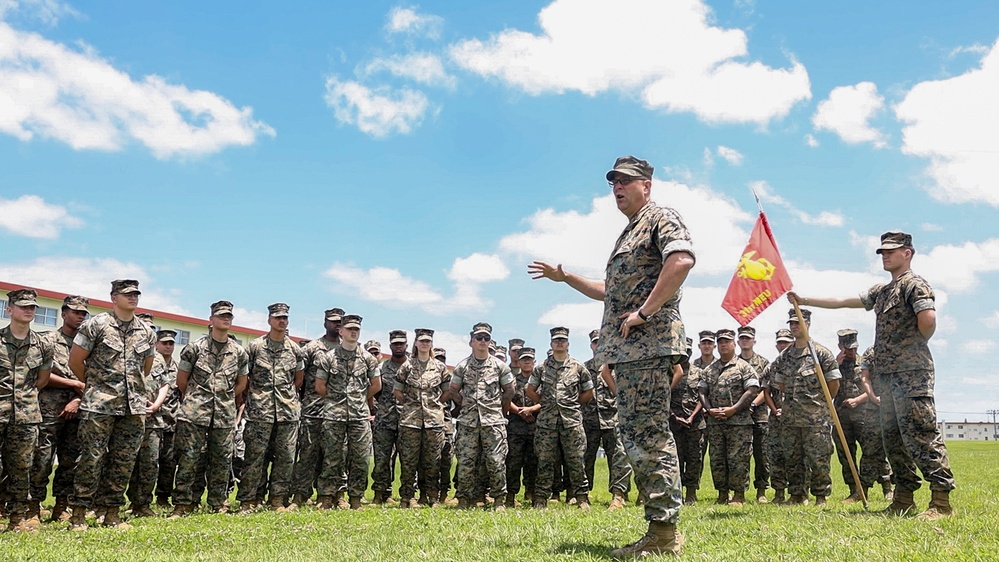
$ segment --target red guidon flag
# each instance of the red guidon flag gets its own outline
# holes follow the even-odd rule
[[[735,271],[721,306],[743,326],[747,325],[764,310],[791,289],[792,284],[778,251],[777,246],[765,214],[761,211]]]

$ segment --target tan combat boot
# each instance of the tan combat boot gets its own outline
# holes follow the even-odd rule
[[[915,508],[912,491],[896,489],[894,495],[893,501],[882,513],[893,515],[905,515],[911,513]]]
[[[619,510],[624,508],[625,504],[625,497],[622,493],[614,492],[612,500],[607,510]]]
[[[11,512],[9,516],[9,520],[7,528],[7,532],[32,533],[38,533],[38,528],[29,524],[22,513]]]
[[[70,518],[70,514],[68,511],[68,496],[58,496],[52,511],[50,521],[54,522],[61,521],[65,521]]]
[[[505,506],[508,508],[515,508],[517,505],[515,494],[511,493],[507,493],[506,496]]]
[[[821,505],[825,505],[827,500],[826,496],[816,496],[815,499],[815,505],[819,506]]]
[[[239,514],[248,514],[253,512],[257,509],[258,505],[255,500],[247,500],[241,502],[239,508]]]
[[[466,498],[458,498],[457,508],[461,510],[466,510],[471,509],[472,505],[470,501]]]
[[[86,520],[87,507],[75,506],[72,509],[72,514],[70,520],[69,531],[86,531],[88,527]]]
[[[729,506],[736,507],[742,507],[745,503],[745,491],[734,491],[732,499],[728,503]]]
[[[168,519],[179,519],[188,515],[193,512],[194,506],[189,504],[177,504],[174,508],[171,514]]]
[[[723,490],[718,492],[718,497],[715,503],[717,505],[725,505],[729,503],[729,495],[727,490]]]
[[[333,497],[333,503],[336,509],[342,510],[346,510],[350,508],[350,505],[347,501],[344,496],[344,492],[340,491],[335,493]],[[389,497],[384,497],[385,504],[390,505],[397,503]]]
[[[893,501],[893,492],[892,487],[890,482],[883,482],[881,483],[883,495],[886,500],[890,502]]]
[[[349,497],[349,510],[360,510],[362,507],[362,502],[360,497]]]
[[[282,496],[271,496],[269,502],[269,506],[271,510],[281,513],[288,512],[289,510],[284,504],[285,498]]]
[[[789,505],[808,505],[809,503],[808,497],[805,495],[800,495],[792,494],[789,499],[787,503]]]
[[[158,496],[155,503],[156,507],[163,509],[169,508],[171,506],[169,496]]]
[[[591,507],[588,497],[588,494],[580,494],[575,497],[576,503],[579,509],[583,511],[589,511]]]
[[[310,498],[306,497],[305,495],[300,493],[293,494],[293,498],[289,506],[289,510],[295,510],[302,507],[306,506]]]
[[[853,487],[850,495],[841,502],[844,504],[851,504],[863,501],[864,497],[869,497],[869,488],[866,495],[861,495],[859,488]]]
[[[498,512],[505,511],[505,507],[503,498],[498,497],[493,500],[493,510]]]
[[[102,524],[103,526],[122,530],[128,530],[132,528],[132,526],[121,519],[119,514],[120,506],[108,506]]]
[[[333,509],[334,504],[332,495],[321,495],[317,497],[316,508],[320,510],[329,510]]]
[[[766,496],[766,490],[764,487],[763,489],[757,488],[756,499],[757,503],[761,504],[765,504],[770,503]]]
[[[651,521],[647,533],[639,541],[614,550],[610,553],[611,557],[622,559],[629,558],[637,558],[652,555],[680,555],[684,541],[682,534],[676,529],[675,524],[671,524],[657,521]]]
[[[949,491],[945,490],[933,490],[931,493],[931,500],[927,510],[919,514],[916,518],[927,520],[935,520],[953,515],[953,509],[949,501]]]
[[[131,505],[131,515],[133,518],[144,517],[156,517],[157,515],[150,507],[148,504],[143,505]]]
[[[698,500],[697,493],[697,489],[692,487],[688,486],[686,491],[686,495],[684,501],[684,505],[695,505]]]
[[[35,500],[29,500],[27,510],[23,517],[23,524],[33,528],[41,527],[40,502]]]

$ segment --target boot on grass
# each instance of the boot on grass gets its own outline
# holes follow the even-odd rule
[[[917,518],[925,520],[936,520],[942,518],[953,516],[953,509],[949,501],[949,491],[945,490],[933,490],[931,493],[931,500],[927,510],[919,514]]]
[[[132,528],[132,526],[121,519],[119,514],[120,506],[108,506],[106,509],[102,524],[105,527],[113,528],[121,530],[128,530]]]
[[[906,490],[896,489],[894,493],[893,501],[882,513],[899,516],[905,515],[911,513],[915,508],[912,491]]]
[[[651,555],[672,555],[676,556],[680,554],[685,540],[674,524],[657,521],[650,521],[647,533],[638,541],[614,550],[610,553],[611,557],[621,559],[639,558]]]
[[[618,492],[614,492],[612,500],[608,508],[609,511],[624,509],[626,500],[624,495]]]

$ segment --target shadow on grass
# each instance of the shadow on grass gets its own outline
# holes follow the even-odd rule
[[[571,555],[586,554],[594,557],[601,558],[611,559],[610,552],[613,547],[603,546],[599,545],[571,542],[569,543],[563,543],[559,545],[551,551],[555,554],[567,554]]]
[[[709,511],[704,514],[704,517],[708,519],[716,519],[720,520],[729,519],[742,518],[747,517],[749,513],[742,511],[729,511]]]

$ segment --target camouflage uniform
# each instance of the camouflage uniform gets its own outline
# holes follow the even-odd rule
[[[160,502],[165,502],[172,498],[177,468],[177,455],[175,444],[177,417],[181,398],[176,382],[177,365],[174,365],[172,371],[168,376],[168,383],[170,387],[166,398],[160,408],[157,416],[162,423],[162,433],[160,443],[160,452],[158,461],[159,469],[157,477],[155,494]]]
[[[908,270],[888,284],[875,286],[859,296],[865,308],[876,312],[876,330],[872,374],[886,391],[881,394],[881,423],[884,446],[898,489],[915,492],[921,485],[917,468],[932,490],[942,492],[954,489],[955,484],[946,449],[938,428],[933,394],[935,378],[933,360],[926,341],[918,331],[917,314],[922,311],[935,309],[933,290],[925,280]]]
[[[19,341],[12,335],[11,327],[0,328],[0,457],[7,480],[8,511],[12,516],[24,514],[29,498],[33,455],[43,417],[39,407],[39,394],[36,382],[40,373],[52,370],[55,350],[53,345],[39,334],[29,330],[27,337]]]
[[[719,420],[706,415],[707,434],[710,450],[710,465],[713,485],[720,492],[745,492],[749,483],[750,461],[752,454],[753,422],[750,412],[748,408],[737,412],[726,420]],[[753,367],[737,355],[729,361],[717,360],[702,372],[698,385],[701,392],[706,394],[711,408],[733,407],[748,389],[759,387],[759,376]]]
[[[301,347],[288,337],[277,343],[265,335],[252,340],[247,347],[249,367],[247,398],[244,413],[247,423],[244,429],[245,451],[245,465],[237,496],[240,502],[259,499],[258,491],[267,474],[268,453],[272,454],[269,489],[271,502],[288,498],[293,473],[301,410],[301,404],[295,382],[296,373],[304,370],[304,361]]]
[[[314,339],[302,348],[305,364],[303,382],[300,392],[301,400],[301,424],[297,441],[297,450],[292,489],[292,493],[303,498],[311,498],[323,463],[322,434],[322,406],[323,398],[315,391],[315,377],[318,367],[319,358],[338,344],[325,338]]]
[[[536,427],[536,421],[528,422],[516,414],[508,413],[507,420],[508,453],[506,459],[506,477],[508,494],[516,495],[520,490],[522,477],[526,495],[531,497],[535,494],[538,465],[538,458],[534,447]],[[536,404],[526,395],[526,389],[531,373],[520,373],[514,376],[514,383],[515,391],[511,403],[521,407],[529,407]]]
[[[866,490],[872,487],[874,483],[884,484],[890,482],[890,470],[882,442],[878,414],[878,407],[869,399],[853,408],[846,405],[845,401],[861,395],[865,393],[862,382],[862,370],[855,360],[845,360],[838,365],[842,378],[839,390],[834,400],[837,412],[849,448],[845,450],[838,438],[833,439],[841,466],[844,483],[852,489],[855,485],[853,477],[848,465],[847,454],[857,463],[858,444],[862,455],[858,468],[862,487]]]
[[[398,447],[400,453],[401,475],[401,500],[406,501],[413,499],[417,471],[422,483],[421,494],[431,505],[439,500],[440,458],[444,443],[444,416],[445,406],[439,400],[447,390],[450,380],[446,366],[432,357],[424,364],[415,357],[411,358],[399,369],[394,380],[393,390],[403,393],[403,400],[400,404],[400,413]]]
[[[754,464],[753,479],[753,485],[759,494],[767,489],[770,478],[770,463],[767,455],[766,446],[769,430],[769,408],[765,401],[754,407],[750,411],[753,422],[752,455]],[[761,389],[769,385],[764,376],[769,365],[769,361],[760,355],[754,352],[753,356],[746,361],[753,367],[759,379]]]
[[[684,369],[682,378],[671,392],[670,409],[670,427],[675,439],[682,485],[690,490],[698,490],[703,469],[706,425],[703,412],[699,412],[689,427],[679,423],[677,419],[687,419],[693,414],[699,401],[699,383],[703,375],[703,369],[689,365]]]
[[[380,372],[383,383],[382,390],[374,397],[376,410],[372,433],[373,450],[372,489],[376,497],[389,498],[392,492],[392,485],[395,478],[395,471],[396,445],[399,433],[399,406],[393,394],[393,389],[391,385],[395,380],[397,372],[401,366],[390,359],[381,363]]]
[[[671,209],[648,203],[632,216],[616,243],[606,266],[604,308],[596,360],[614,369],[617,383],[620,432],[629,460],[635,472],[636,484],[645,503],[645,516],[648,521],[675,524],[682,504],[679,470],[675,443],[669,427],[669,403],[673,366],[686,356],[685,333],[679,310],[682,293],[681,289],[643,324],[631,328],[627,341],[620,333],[620,315],[638,310],[654,287],[666,259],[674,252],[694,253],[689,234],[678,213]]]
[[[766,443],[766,455],[769,461],[770,481],[770,486],[781,493],[788,487],[787,477],[787,462],[784,451],[783,411],[780,417],[776,413],[770,418]],[[761,377],[765,382],[775,405],[778,409],[783,409],[783,394],[773,379],[773,362],[768,367],[766,373]]]
[[[79,442],[77,436],[79,424],[79,416],[67,420],[59,416],[69,402],[80,397],[73,389],[47,387],[39,390],[38,401],[42,419],[32,462],[30,494],[32,500],[41,502],[46,499],[54,458],[58,456],[59,461],[55,476],[52,482],[52,494],[57,498],[66,498],[72,493],[76,462],[79,454]],[[58,329],[38,335],[53,349],[53,373],[65,378],[73,380],[78,380],[70,369],[68,363],[73,338],[64,334]]]
[[[579,402],[579,395],[594,388],[590,373],[582,363],[569,356],[562,363],[549,356],[540,366],[536,367],[529,381],[529,385],[535,387],[541,398],[542,407],[537,416],[537,429],[535,437],[535,448],[538,458],[538,475],[534,501],[549,499],[551,492],[555,467],[559,460],[554,452],[561,446],[564,461],[567,466],[572,489],[566,490],[567,494],[576,497],[587,494],[590,486],[586,476],[583,458],[586,448],[586,436],[583,426],[583,418]]]
[[[370,412],[367,399],[368,388],[379,375],[378,359],[363,349],[347,350],[339,345],[332,350],[322,355],[318,363],[316,378],[326,381],[327,393],[322,404],[324,465],[318,481],[318,495],[331,496],[341,492],[341,476],[345,470],[347,474],[347,492],[350,500],[359,500],[364,494],[368,485],[369,458],[372,446],[371,426],[369,422]],[[343,453],[345,441],[347,453],[345,457]]]
[[[506,481],[505,460],[508,450],[505,421],[502,410],[502,387],[514,381],[509,366],[491,356],[479,361],[472,355],[461,361],[452,372],[451,384],[460,388],[462,398],[461,413],[457,419],[458,431],[456,442],[457,470],[455,478],[456,497],[470,501],[475,499],[476,461],[482,458],[488,478],[490,497],[503,498],[506,493]]]
[[[771,366],[774,383],[784,385],[782,415],[782,434],[789,493],[793,496],[805,496],[810,492],[817,497],[825,497],[831,494],[830,460],[833,450],[831,435],[831,420],[812,356],[807,347],[801,348],[792,345],[779,355]],[[829,350],[820,344],[812,342],[826,381],[837,380],[841,378],[835,358]]]
[[[83,413],[78,435],[80,449],[70,506],[89,508],[99,494],[102,505],[116,507],[124,504],[124,495],[144,433],[146,400],[151,381],[143,371],[144,361],[154,355],[155,333],[143,321],[136,318],[123,323],[110,311],[93,317],[84,322],[73,343],[90,353],[85,363],[86,385],[80,409]],[[107,487],[98,491],[98,482]]]
[[[227,497],[227,487],[233,452],[233,437],[237,412],[235,390],[238,378],[249,374],[249,356],[232,335],[223,345],[216,342],[208,334],[184,347],[180,355],[179,370],[189,373],[186,391],[179,409],[175,444],[178,460],[174,501],[176,505],[199,505],[207,476],[208,504],[213,509],[223,507]]]
[[[152,502],[153,490],[159,476],[159,464],[162,435],[167,425],[162,408],[154,414],[146,417],[146,421],[143,440],[138,451],[126,494],[133,507],[133,514],[136,506],[147,506]],[[166,385],[169,391],[176,388],[176,382],[178,367],[171,357],[168,363],[161,354],[155,353],[154,362],[149,376],[153,384],[149,387],[148,398],[149,402],[155,402],[161,388]]]
[[[606,383],[600,375],[600,365],[596,363],[595,357],[584,362],[592,382],[594,393],[592,400],[581,406],[586,444],[584,455],[584,467],[589,490],[593,490],[595,463],[598,449],[602,447],[607,458],[609,474],[608,489],[612,495],[626,496],[629,491],[632,472],[619,434],[617,414],[617,402]]]

